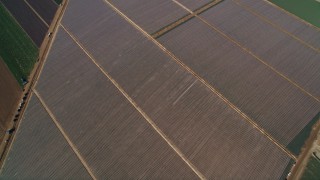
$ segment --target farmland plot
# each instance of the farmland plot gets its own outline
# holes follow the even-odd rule
[[[315,115],[319,111],[320,105],[317,101],[306,95],[297,88],[279,76],[262,64],[253,59],[253,57],[243,51],[243,50],[210,29],[203,23],[196,19],[194,19],[158,39],[164,44],[166,48],[172,52],[186,64],[220,92],[230,101],[238,107],[246,114],[258,123],[263,128],[282,144],[286,146]]]
[[[36,46],[29,37],[23,30],[16,22],[12,16],[7,12],[4,6],[0,3],[0,41],[1,39],[0,46],[0,55],[2,59],[6,64],[18,82],[22,87],[22,78],[27,79],[36,61],[38,54],[38,50]]]
[[[40,103],[36,96],[33,95],[22,120],[21,125],[17,133],[14,141],[6,160],[0,176],[1,179],[46,179],[50,178],[55,179],[80,179],[89,179],[90,177],[86,170],[58,129],[46,111]]]
[[[26,0],[40,15],[45,21],[46,23],[50,25],[52,20],[53,20],[55,14],[58,7],[56,3],[52,0]]]
[[[188,8],[193,11],[207,4],[208,3],[212,2],[214,0],[176,0],[180,3]]]
[[[320,28],[320,4],[319,0],[306,0],[302,1],[298,0],[292,0],[289,2],[281,0],[270,0],[272,3],[276,4],[281,7],[290,12],[301,18],[319,28]]]
[[[280,10],[271,5],[265,1],[240,0],[236,0],[236,2],[240,2],[241,4],[246,6],[248,7],[269,20],[273,23],[277,25],[291,33],[309,44],[318,49],[320,49],[320,30],[310,26],[300,20],[289,15],[283,11]]]
[[[41,44],[46,33],[48,29],[48,28],[37,16],[28,6],[23,0],[1,0],[1,1],[14,17],[20,25],[30,37],[39,48]]]
[[[148,0],[132,0],[128,1],[126,0],[111,0],[110,2],[116,6],[120,10],[146,31],[151,34],[155,32],[165,26],[175,21],[188,14],[188,12],[178,6],[178,5],[171,1],[155,0],[152,1]]]
[[[147,122],[129,102],[103,74],[78,46],[72,40],[61,28],[44,67],[43,72],[36,87],[46,103],[63,127],[86,160],[90,167],[98,178],[126,179],[130,177],[139,177],[149,179],[188,178],[195,179],[196,177],[194,173]]]
[[[238,114],[189,73],[180,67],[156,46],[124,20],[116,14],[106,5],[104,7],[99,5],[100,1],[91,1],[86,11],[90,12],[94,9],[99,13],[92,15],[92,19],[88,18],[81,24],[81,12],[75,3],[70,2],[67,14],[73,17],[64,16],[63,24],[94,57],[97,62],[114,78],[135,101],[154,121],[160,128],[207,178],[224,178],[236,176],[246,178],[279,178],[289,162],[290,158],[274,144],[248,123]],[[89,34],[86,28],[86,22],[93,22],[97,23],[91,26]],[[116,21],[118,26],[112,26]],[[94,21],[98,18],[102,21]]]
[[[1,96],[0,101],[0,141],[2,141],[2,137],[4,136],[7,126],[9,117],[11,116],[22,92],[22,91],[19,85],[10,71],[0,56],[0,91]]]
[[[229,36],[233,38],[243,46],[247,48],[267,63],[298,84],[307,91],[316,97],[320,99],[320,60],[320,53],[304,45],[281,31],[262,21],[253,15],[231,1],[226,1],[221,3],[217,6],[203,13],[202,16],[211,24],[221,30]]]

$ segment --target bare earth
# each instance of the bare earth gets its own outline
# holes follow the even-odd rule
[[[6,65],[0,57],[0,91],[1,95],[0,102],[0,142],[1,142],[5,133],[7,126],[11,119],[10,116],[14,115],[15,108],[21,95],[22,91],[22,90],[14,77],[11,73]]]

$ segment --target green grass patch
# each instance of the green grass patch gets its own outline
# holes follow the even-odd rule
[[[309,161],[305,170],[301,178],[301,180],[319,180],[320,178],[320,160],[319,160],[312,156],[309,160]]]
[[[27,79],[37,59],[38,53],[38,49],[37,47],[21,27],[17,23],[11,15],[7,11],[4,6],[0,3],[0,46],[0,55],[12,73],[21,86],[22,82],[21,78]]]
[[[55,1],[59,6],[61,4],[63,0],[55,0]]]
[[[307,125],[288,145],[287,147],[290,151],[296,155],[299,155],[302,147],[303,146],[305,142],[308,138],[309,137],[312,130],[313,125],[320,119],[320,111]]]
[[[273,3],[288,11],[293,14],[318,27],[320,27],[320,2],[318,2],[315,0],[269,0]]]

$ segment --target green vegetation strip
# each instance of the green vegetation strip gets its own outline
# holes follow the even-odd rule
[[[320,111],[307,125],[304,129],[302,129],[300,133],[289,143],[287,147],[293,154],[298,155],[300,154],[301,149],[303,146],[305,142],[308,138],[309,137],[312,130],[313,125],[317,123],[317,122],[320,118]]]
[[[306,168],[303,175],[302,174],[301,180],[319,180],[320,178],[320,160],[316,159],[315,157],[311,156],[311,158],[310,158]]]
[[[38,49],[31,39],[29,37],[17,23],[11,15],[7,11],[4,6],[0,3],[0,45],[0,55],[9,68],[12,73],[21,86],[22,84],[22,78],[27,79],[29,75],[32,70],[37,58],[38,54]]]
[[[63,0],[54,0],[59,6],[61,4]]]
[[[269,0],[273,3],[284,9],[293,14],[294,14],[304,20],[320,28],[320,2],[319,2],[316,0]]]

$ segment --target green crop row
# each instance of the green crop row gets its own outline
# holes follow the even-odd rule
[[[38,56],[38,49],[33,42],[25,32],[8,12],[0,2],[0,55],[12,73],[21,86],[22,84],[22,78],[27,79],[29,75],[33,68]]]

